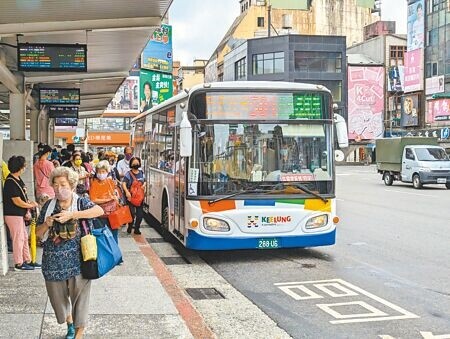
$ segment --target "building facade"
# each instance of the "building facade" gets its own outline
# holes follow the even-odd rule
[[[316,35],[347,36],[346,44],[350,45],[363,41],[364,35],[364,26],[368,25],[379,20],[379,16],[375,9],[357,5],[361,2],[357,0],[318,0],[298,1],[305,5],[305,9],[284,9],[271,6],[270,11],[266,0],[240,0],[241,13],[235,20],[209,60],[206,70],[206,81],[210,82],[224,80],[224,56],[248,39],[260,37],[292,35]],[[269,30],[269,11],[271,24]]]
[[[223,81],[242,80],[259,81],[280,81],[319,84],[327,87],[332,93],[334,102],[338,104],[339,113],[345,117],[347,112],[347,94],[346,38],[338,36],[285,35],[264,38],[248,39],[224,56],[223,69]]]

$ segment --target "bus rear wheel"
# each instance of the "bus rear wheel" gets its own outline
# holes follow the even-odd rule
[[[448,181],[445,185],[447,189],[450,189],[450,184]]]

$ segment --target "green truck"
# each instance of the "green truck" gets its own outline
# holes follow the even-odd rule
[[[382,178],[386,186],[391,186],[395,180],[399,181],[412,183],[415,188],[419,189],[425,184],[444,184],[450,190],[450,161],[444,149],[439,146],[436,138],[418,137],[402,137],[400,138],[386,138],[376,140],[376,149],[377,167],[378,173],[382,174]]]

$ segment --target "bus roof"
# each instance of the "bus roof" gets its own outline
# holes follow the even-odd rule
[[[134,122],[149,114],[150,114],[158,110],[159,108],[172,105],[172,104],[185,99],[197,91],[205,89],[222,90],[231,90],[235,89],[246,90],[265,90],[263,89],[282,91],[282,90],[291,91],[322,91],[331,94],[330,90],[324,86],[311,84],[290,82],[268,81],[226,81],[224,82],[219,82],[205,83],[193,86],[191,89],[187,89],[160,104],[153,107],[147,111],[140,114],[131,121]]]

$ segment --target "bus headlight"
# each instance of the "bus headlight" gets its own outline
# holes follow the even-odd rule
[[[231,229],[228,223],[222,220],[217,219],[213,218],[204,218],[203,223],[205,229],[211,231],[223,232],[227,232]]]
[[[311,218],[307,221],[305,226],[307,230],[308,229],[311,229],[323,227],[327,225],[328,223],[328,215],[326,214],[321,214],[323,215],[316,216]]]

